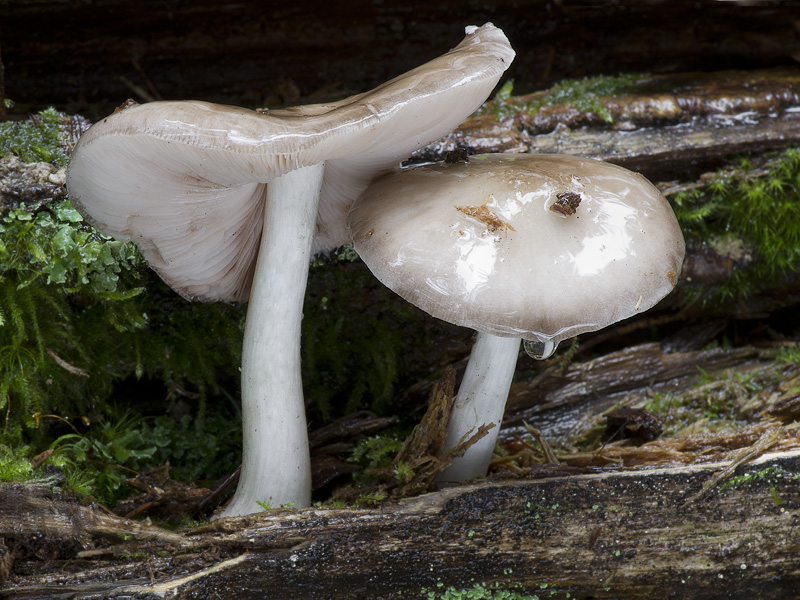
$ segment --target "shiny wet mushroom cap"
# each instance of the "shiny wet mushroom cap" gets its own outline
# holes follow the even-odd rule
[[[369,91],[337,102],[260,111],[196,101],[169,101],[127,105],[92,126],[80,139],[69,165],[67,185],[73,205],[99,230],[118,239],[135,242],[152,268],[176,291],[188,299],[210,301],[246,301],[249,296],[262,228],[267,185],[278,177],[302,167],[325,163],[314,233],[313,252],[329,250],[348,242],[344,220],[350,205],[375,175],[397,165],[414,151],[452,131],[487,98],[515,56],[503,32],[489,23],[480,27],[468,26],[466,38],[449,52]]]
[[[446,445],[449,449],[482,424],[494,424],[494,429],[440,475],[440,482],[457,482],[486,473],[518,356],[520,338],[527,340],[526,349],[537,358],[548,358],[561,340],[604,327],[650,308],[675,287],[684,257],[684,239],[672,210],[658,190],[642,176],[615,165],[573,156],[516,154],[471,156],[468,163],[436,164],[401,170],[377,178],[352,207],[347,221],[356,250],[373,273],[393,291],[435,317],[479,331],[451,418]]]
[[[673,212],[659,191],[642,176],[612,164],[583,158],[553,155],[497,155],[471,156],[468,164],[439,164],[401,170],[377,178],[352,208],[348,221],[355,247],[374,274],[388,287],[429,314],[452,323],[499,336],[537,340],[547,347],[564,339],[598,329],[652,307],[675,286],[684,254],[684,241]],[[570,215],[553,209],[566,200],[576,206]]]

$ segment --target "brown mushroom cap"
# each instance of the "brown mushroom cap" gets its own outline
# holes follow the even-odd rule
[[[453,129],[487,97],[515,55],[502,31],[488,24],[467,30],[467,37],[452,51],[366,93],[331,104],[259,112],[201,102],[155,102],[122,109],[94,125],[80,138],[68,170],[68,189],[75,207],[99,230],[120,239],[135,241],[151,266],[174,289],[190,299],[242,301],[248,297],[261,229],[266,184],[276,177],[304,166],[326,161],[317,226],[316,252],[348,242],[344,224],[347,208],[377,172],[394,166],[410,153]]]
[[[642,176],[611,164],[569,155],[495,155],[470,156],[469,163],[437,164],[396,171],[377,178],[353,206],[347,222],[357,251],[378,279],[408,301],[442,320],[499,336],[557,342],[584,332],[596,330],[652,307],[675,287],[684,256],[684,239],[671,208],[659,191]],[[576,205],[574,214],[550,208],[567,200]]]

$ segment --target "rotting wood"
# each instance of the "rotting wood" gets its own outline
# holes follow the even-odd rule
[[[511,98],[499,113],[489,102],[486,114],[471,118],[451,134],[415,154],[418,160],[440,160],[445,153],[457,147],[467,148],[470,153],[509,152],[530,152],[570,154],[605,160],[639,170],[670,162],[721,157],[735,153],[787,147],[800,144],[800,68],[783,68],[760,71],[735,71],[653,77],[641,93],[598,98],[614,121],[607,123],[590,113],[581,113],[569,105],[561,104],[545,107],[534,113],[527,113],[526,104],[543,96],[546,92]]]
[[[800,427],[792,421],[782,426],[769,419],[729,432],[684,435],[633,447],[616,442],[588,452],[558,455],[558,465],[546,465],[544,457],[508,474],[527,473],[523,479],[504,479],[498,468],[493,480],[420,496],[371,510],[312,509],[301,511],[283,510],[226,520],[177,534],[110,515],[90,506],[79,506],[53,495],[51,484],[36,487],[0,486],[0,570],[9,576],[0,598],[117,598],[206,598],[215,591],[235,591],[237,598],[350,598],[356,590],[361,598],[380,598],[392,593],[419,594],[422,588],[471,587],[473,583],[535,593],[541,584],[577,597],[652,598],[655,589],[676,598],[714,598],[721,580],[731,585],[731,598],[745,598],[757,592],[776,599],[800,582],[796,530],[800,515]],[[777,370],[779,384],[774,393],[765,387],[757,396],[759,407],[742,405],[743,414],[765,414],[792,393],[800,372],[797,366],[761,362],[753,349],[688,352],[666,357],[654,343],[568,368],[559,385],[598,397],[646,382],[632,376],[635,361],[650,356],[650,367],[666,361],[659,375],[692,387],[691,365],[704,365],[710,375],[729,367]],[[588,404],[582,410],[602,412],[601,406]]]
[[[668,391],[675,393],[691,388],[702,372],[714,374],[729,368],[758,364],[758,350],[751,347],[728,350],[719,348],[686,352],[667,352],[656,342],[629,347],[591,360],[570,365],[564,370],[554,365],[529,381],[513,383],[509,397],[502,434],[525,433],[524,420],[534,425],[550,438],[560,438],[576,427],[577,420],[601,413],[628,397],[645,397],[653,392]]]
[[[548,133],[563,125],[572,128],[587,126],[606,126],[622,132],[645,127],[660,127],[689,123],[698,118],[716,118],[720,127],[735,122],[793,110],[800,104],[800,69],[783,67],[771,69],[749,71],[737,70],[697,73],[678,73],[666,75],[644,76],[631,86],[640,90],[597,99],[607,112],[610,122],[606,122],[591,112],[582,112],[570,105],[556,104],[545,106],[535,112],[527,112],[526,107],[546,97],[547,91],[511,98],[507,101],[507,110],[513,111],[513,119],[518,127],[535,135]]]
[[[538,473],[539,479],[481,483],[432,493],[377,510],[306,509],[222,520],[181,536],[180,544],[117,544],[114,555],[90,563],[52,560],[49,573],[15,577],[0,598],[118,598],[205,598],[235,594],[235,598],[383,598],[398,593],[413,597],[424,589],[469,588],[474,584],[539,594],[543,586],[575,598],[595,597],[618,598],[667,597],[699,600],[718,597],[721,588],[729,598],[791,598],[800,583],[800,562],[796,561],[800,502],[800,450],[763,455],[736,469],[734,476],[695,499],[697,492],[731,463],[727,462],[676,468],[650,468],[574,475],[555,466]],[[64,523],[54,504],[48,518]],[[20,534],[11,531],[11,544],[20,544]]]
[[[14,485],[0,485],[0,536],[12,536],[35,537],[50,542],[58,540],[65,541],[78,541],[87,537],[92,538],[134,537],[138,539],[154,539],[179,545],[184,540],[183,536],[142,522],[128,520],[92,507],[50,497],[51,485],[32,486]]]

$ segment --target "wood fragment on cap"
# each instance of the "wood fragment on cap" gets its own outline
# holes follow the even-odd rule
[[[579,194],[572,192],[563,192],[556,195],[557,199],[554,203],[550,205],[549,209],[554,212],[564,217],[574,215],[581,201],[581,198]]]

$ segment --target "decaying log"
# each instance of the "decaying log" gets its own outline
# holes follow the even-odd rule
[[[52,497],[49,486],[2,485],[0,489],[0,536],[22,536],[28,539],[39,538],[45,541],[59,540],[63,542],[71,541],[80,545],[83,540],[130,536],[142,539],[159,539],[175,543],[183,540],[183,536],[155,527],[151,527],[141,522],[126,520],[91,506],[85,506]]]
[[[675,393],[711,395],[721,387],[741,385],[725,375],[728,369],[760,375],[758,393],[741,395],[737,411],[752,423],[728,432],[688,434],[638,445],[615,441],[585,452],[541,456],[497,458],[491,480],[388,503],[377,509],[333,509],[279,510],[217,522],[175,533],[112,515],[95,507],[78,505],[54,493],[49,485],[0,486],[0,571],[7,579],[0,598],[215,598],[354,598],[418,597],[424,593],[481,586],[539,595],[555,591],[558,597],[589,598],[720,598],[793,598],[800,581],[800,563],[797,559],[800,518],[800,426],[791,404],[800,385],[800,365],[769,362],[751,348],[665,353],[652,343],[558,370],[545,370],[543,376],[516,390],[515,399],[540,387],[549,401],[525,415],[547,426],[541,415],[569,414],[573,400],[587,413],[602,414],[609,398],[642,395],[664,383]],[[513,406],[500,439],[513,436]],[[695,373],[699,365],[709,382],[697,387]],[[509,469],[509,458],[526,467]]]
[[[570,414],[583,412],[596,418],[613,402],[632,405],[655,389],[704,398],[740,385],[729,373],[749,373],[758,391],[741,394],[736,403],[738,418],[748,423],[731,432],[684,434],[635,446],[626,441],[607,443],[588,451],[539,455],[528,450],[495,459],[491,480],[388,503],[377,509],[314,508],[298,511],[280,509],[175,532],[112,515],[98,507],[77,504],[54,492],[53,481],[25,486],[0,485],[0,573],[5,579],[0,598],[215,598],[355,598],[418,597],[422,592],[483,586],[542,596],[543,589],[576,598],[718,598],[721,589],[728,598],[792,598],[800,581],[800,561],[796,560],[800,519],[800,427],[795,403],[800,383],[800,365],[770,361],[753,347],[667,353],[655,344],[645,344],[563,368],[553,364],[528,383],[516,384],[501,440],[515,437],[515,422],[524,417],[557,439],[559,416],[576,427],[580,422]],[[708,381],[698,386],[698,372]]]
[[[516,383],[512,386],[507,406],[503,434],[507,436],[525,431],[522,425],[524,421],[534,424],[549,438],[561,438],[578,428],[577,423],[582,419],[593,417],[630,398],[646,398],[657,392],[681,393],[694,386],[702,374],[708,377],[735,367],[742,371],[759,365],[757,348],[749,347],[730,349],[716,349],[685,352],[668,352],[655,342],[630,347],[586,362],[575,363],[564,369],[554,366],[541,372],[539,376],[529,381]]]
[[[269,513],[219,521],[186,533],[131,541],[51,559],[49,572],[25,577],[25,562],[17,559],[15,576],[0,598],[215,598],[357,598],[416,597],[426,590],[471,588],[474,584],[532,594],[559,593],[556,597],[589,598],[720,598],[794,598],[800,582],[800,563],[797,559],[800,516],[800,449],[763,455],[726,473],[732,461],[675,468],[619,470],[575,475],[563,467],[542,468],[535,479],[483,483],[436,492],[378,510],[312,509]],[[109,529],[107,524],[96,526],[82,513],[83,536],[74,531],[63,503],[50,501],[32,530],[20,514],[0,518],[0,533],[9,547],[21,554],[33,536],[60,534],[77,546]],[[119,524],[110,528],[117,533],[126,529]],[[128,525],[129,536],[140,535]],[[97,521],[108,520],[94,511]]]
[[[611,120],[605,121],[591,111],[580,111],[570,104],[556,103],[531,113],[527,107],[546,96],[546,92],[511,98],[501,103],[490,102],[485,114],[472,118],[439,142],[417,152],[418,160],[440,160],[446,152],[458,147],[466,148],[471,153],[504,152],[531,152],[579,155],[613,162],[627,167],[646,171],[660,164],[722,157],[736,153],[787,147],[800,144],[800,68],[781,68],[761,71],[735,71],[657,76],[642,80],[641,91],[596,98]]]

